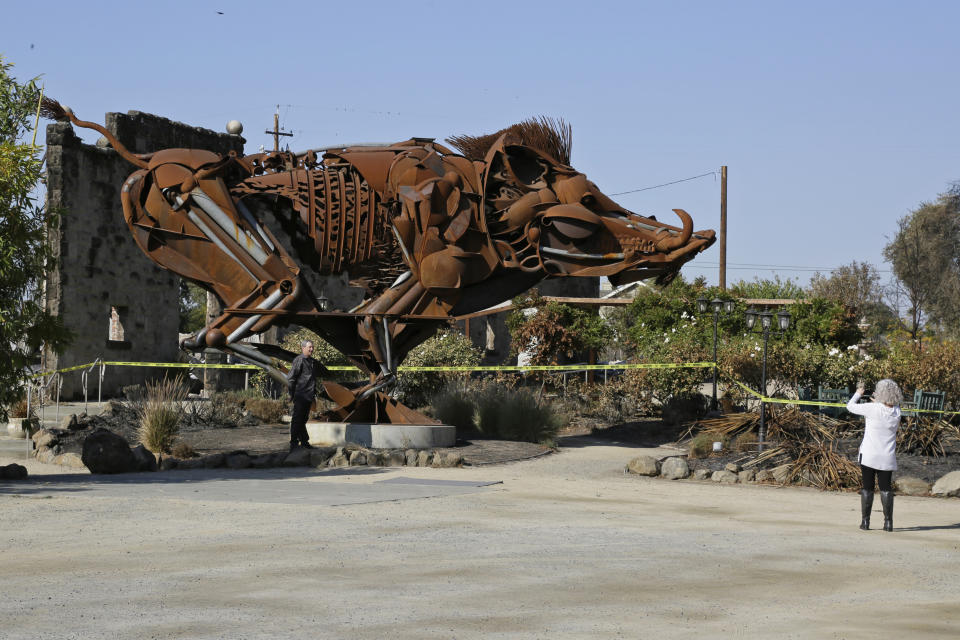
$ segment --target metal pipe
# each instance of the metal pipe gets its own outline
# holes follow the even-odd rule
[[[258,243],[229,216],[201,189],[197,187],[190,192],[191,196],[204,212],[208,214],[215,223],[234,238],[260,265],[264,264],[268,257],[267,253],[260,247]],[[245,241],[241,244],[241,235]]]
[[[59,426],[60,410],[60,392],[62,385],[62,375],[58,373],[56,375],[57,382],[56,389],[56,422]]]
[[[212,231],[193,211],[188,209],[187,215],[190,220],[222,251],[244,269],[256,283],[261,281],[236,257]]]
[[[388,319],[384,316],[382,319],[385,347],[385,352],[388,370],[388,371],[393,372],[393,366],[391,354],[391,338],[389,328]]]
[[[270,251],[275,251],[275,247],[254,217],[245,206],[242,201],[237,201],[236,204],[238,210],[244,218],[256,231],[266,244]]]
[[[624,253],[594,254],[584,254],[571,252],[566,250],[549,247],[540,247],[540,251],[550,254],[558,255],[571,258],[580,259],[603,260],[620,260],[624,259]]]
[[[766,397],[767,389],[766,378],[767,348],[769,333],[769,327],[764,327],[763,334],[764,339],[761,386],[761,397]],[[761,398],[760,414],[760,421],[758,437],[758,452],[762,452],[764,448],[764,443],[766,435],[765,414],[765,402]]]
[[[254,315],[246,320],[233,332],[227,337],[227,344],[231,343],[245,336],[249,328],[259,321],[262,315]],[[266,310],[271,309],[284,294],[278,287],[271,295],[255,308]]]

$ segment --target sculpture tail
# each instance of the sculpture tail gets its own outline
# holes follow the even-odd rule
[[[130,152],[117,140],[115,136],[102,126],[96,123],[79,120],[68,107],[63,107],[57,100],[44,96],[41,102],[40,115],[45,118],[59,121],[68,120],[79,127],[92,129],[102,134],[119,154],[130,163],[140,168],[148,168],[147,160],[151,154],[138,155]]]

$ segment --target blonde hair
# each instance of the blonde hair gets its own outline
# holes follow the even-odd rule
[[[878,381],[873,392],[872,397],[873,401],[891,405],[901,405],[903,398],[902,392],[896,382],[890,379],[883,379]]]

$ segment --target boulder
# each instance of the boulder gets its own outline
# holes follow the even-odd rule
[[[236,452],[226,456],[225,463],[228,468],[235,469],[245,469],[250,467],[252,463],[251,457],[246,452]]]
[[[357,450],[350,452],[349,461],[349,466],[365,466],[367,463],[367,456],[365,452]]]
[[[950,497],[960,495],[960,471],[953,471],[943,476],[936,481],[931,489],[931,493],[936,496],[941,496]]]
[[[365,453],[368,466],[384,466],[385,463],[383,454],[379,452],[375,451],[366,451]]]
[[[176,458],[172,457],[162,458],[159,468],[165,471],[174,469],[178,467],[180,461]]]
[[[53,461],[56,464],[69,468],[84,469],[85,466],[80,456],[72,452],[68,452],[56,456]]]
[[[251,466],[254,468],[268,468],[273,466],[273,454],[263,454],[255,456],[251,459]]]
[[[416,466],[421,467],[426,467],[430,466],[430,462],[432,457],[432,452],[422,450],[418,452]]]
[[[434,468],[442,468],[444,465],[444,460],[443,453],[439,452],[434,452],[430,460],[430,466]]]
[[[756,476],[756,472],[751,469],[749,470],[741,470],[738,474],[738,481],[741,483],[749,483],[754,482]]]
[[[758,471],[757,470],[754,480],[758,483],[772,482],[774,479],[773,475],[771,471],[766,469],[762,469]]]
[[[147,449],[142,443],[136,447],[132,449],[132,453],[137,460],[139,471],[157,471],[157,463],[156,458],[152,452]]]
[[[709,469],[696,469],[693,473],[692,478],[695,480],[709,480],[713,472]]]
[[[310,456],[310,466],[315,467],[320,467],[325,466],[329,459],[336,454],[336,447],[318,447],[311,451]]]
[[[687,478],[690,474],[690,470],[687,461],[682,457],[669,457],[662,462],[660,472],[662,477],[670,480]]]
[[[210,469],[221,467],[225,462],[226,456],[222,453],[215,453],[213,454],[209,454],[200,458],[203,468]]]
[[[327,466],[332,467],[345,467],[350,465],[349,459],[342,449],[338,449],[337,453],[334,454],[327,462]]]
[[[725,465],[725,470],[734,473],[739,473],[742,469],[741,465],[732,462]]]
[[[463,463],[463,458],[462,454],[455,452],[448,452],[442,456],[440,465],[445,468],[461,467]]]
[[[895,488],[898,494],[918,496],[925,495],[930,493],[931,485],[922,479],[916,477],[907,476],[895,479]]]
[[[642,455],[631,460],[627,465],[627,471],[638,475],[653,476],[659,475],[660,471],[660,462],[655,458],[648,455]]]
[[[204,463],[202,458],[193,458],[191,459],[183,459],[179,460],[176,466],[176,470],[185,470],[204,469]]]
[[[47,429],[39,429],[32,437],[33,441],[38,449],[44,447],[49,447],[57,442],[57,435],[49,430]]]
[[[137,471],[139,464],[125,439],[109,430],[100,428],[92,433],[84,440],[81,458],[85,466],[94,474],[102,474],[125,473]]]
[[[0,466],[0,479],[9,480],[15,480],[26,479],[28,476],[28,470],[23,466],[15,463],[4,466]]]
[[[383,458],[383,466],[392,467],[401,467],[405,465],[406,461],[406,457],[403,451],[397,450],[390,450]]]
[[[77,428],[78,423],[78,419],[76,414],[70,414],[61,418],[59,428],[66,430],[71,429]]]
[[[311,449],[298,448],[286,455],[283,461],[283,466],[288,467],[295,467],[310,466]]]
[[[405,462],[405,466],[417,466],[418,451],[414,449],[408,449],[404,452]]]
[[[727,470],[714,471],[710,479],[714,482],[734,484],[738,482],[738,476],[737,474]]]
[[[780,465],[770,470],[774,481],[780,484],[786,484],[789,480],[792,473],[792,464],[786,463],[787,464]]]
[[[47,447],[39,448],[35,453],[35,457],[39,462],[47,464],[53,464],[57,456],[58,455],[54,449]]]

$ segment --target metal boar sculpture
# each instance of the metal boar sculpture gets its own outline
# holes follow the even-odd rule
[[[545,278],[607,276],[615,285],[653,277],[662,285],[675,277],[682,265],[715,242],[713,230],[694,231],[690,215],[675,208],[681,226],[672,226],[621,208],[569,164],[570,127],[541,117],[488,136],[451,138],[463,156],[430,139],[416,138],[390,145],[331,148],[299,154],[276,152],[242,156],[192,149],[172,149],[133,155],[101,125],[80,120],[53,100],[45,99],[44,115],[101,132],[119,154],[138,168],[121,187],[124,218],[137,244],[151,260],[214,293],[224,303],[224,313],[180,345],[187,350],[217,349],[263,368],[281,380],[280,361],[296,355],[273,346],[242,341],[275,325],[297,324],[316,332],[371,376],[369,382],[350,387],[323,381],[323,391],[339,406],[330,417],[339,421],[398,423],[433,422],[386,395],[406,354],[456,316],[484,309],[513,298]],[[347,273],[367,289],[363,303],[348,311],[326,311],[309,283],[311,272],[322,275]]]

